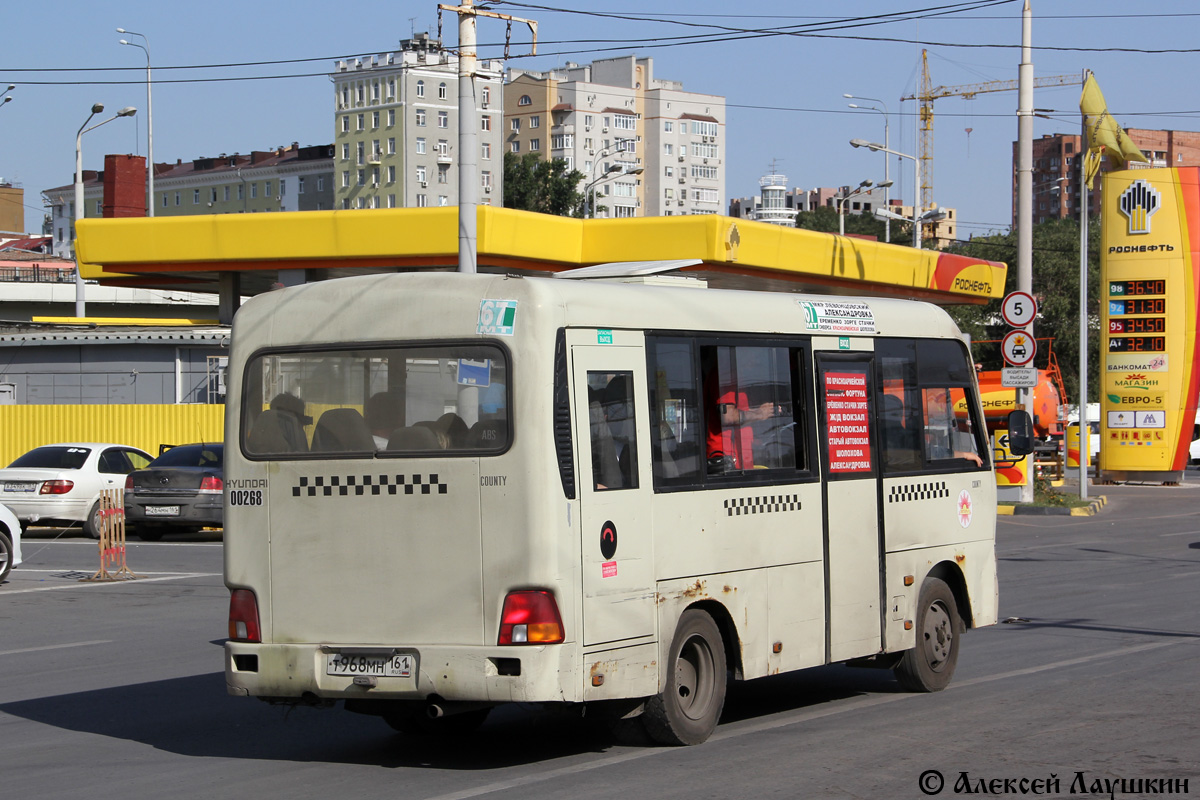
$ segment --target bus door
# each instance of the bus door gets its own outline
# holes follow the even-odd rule
[[[873,447],[873,356],[869,354],[817,354],[818,427],[822,430],[823,485],[825,514],[824,547],[826,578],[826,633],[828,658],[833,662],[876,653],[881,647],[882,555],[877,493],[878,469]]]
[[[651,636],[655,629],[652,519],[650,502],[652,495],[645,356],[642,347],[611,345],[576,345],[571,348],[574,395],[573,416],[577,446],[583,594],[583,641],[585,646]],[[616,332],[603,331],[598,338],[611,339]]]

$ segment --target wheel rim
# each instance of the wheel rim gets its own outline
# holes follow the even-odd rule
[[[676,690],[679,710],[690,720],[702,720],[709,711],[715,692],[715,659],[708,642],[703,637],[693,636],[685,642],[676,661]]]
[[[954,633],[950,614],[941,601],[936,601],[928,607],[925,616],[923,629],[926,658],[930,668],[936,672],[943,668],[952,654],[954,643]]]

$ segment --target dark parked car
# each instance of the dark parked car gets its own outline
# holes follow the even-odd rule
[[[223,523],[223,444],[200,443],[175,446],[166,450],[145,468],[128,473],[125,486],[126,522],[132,532],[144,541],[156,541],[169,532],[191,532],[204,527],[221,527]]]

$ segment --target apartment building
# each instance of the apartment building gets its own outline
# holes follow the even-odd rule
[[[1060,218],[1078,218],[1080,198],[1080,165],[1079,154],[1083,146],[1081,134],[1047,134],[1033,141],[1033,224]],[[1130,162],[1128,168],[1200,166],[1200,132],[1127,128],[1125,132],[1148,159],[1149,163]],[[1100,184],[1089,190],[1089,215],[1099,215],[1101,206]],[[1017,145],[1013,142],[1013,224],[1016,225],[1016,179]],[[1101,171],[1109,171],[1106,159],[1102,164]]]
[[[580,65],[572,63],[546,73],[510,69],[504,97],[504,150],[519,155],[534,151],[548,158],[560,158],[584,175],[580,190],[595,193],[595,216],[608,218],[723,213],[725,189],[724,144],[725,134],[725,97],[684,91],[682,83],[655,78],[653,59],[629,55]]]
[[[334,208],[332,145],[302,146],[295,142],[288,146],[245,154],[222,155],[155,165],[154,216],[325,210]],[[83,170],[84,217],[146,216],[146,171],[144,158],[126,155],[107,155],[104,170]],[[75,207],[73,183],[42,191],[43,203],[48,207],[55,256],[73,258]]]
[[[459,130],[457,57],[442,49],[441,40],[422,33],[401,42],[399,51],[339,62],[331,76],[335,95],[335,201],[338,209],[449,206],[458,204],[457,150]],[[502,67],[498,61],[479,61],[475,80],[478,143],[479,203],[502,205],[500,191],[504,163],[499,143],[503,109]]]

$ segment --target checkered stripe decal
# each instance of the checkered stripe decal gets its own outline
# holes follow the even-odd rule
[[[448,494],[448,484],[439,482],[439,474],[429,474],[425,476],[419,475],[364,475],[300,477],[298,485],[292,487],[293,497],[329,497],[333,496],[397,494]]]
[[[948,497],[949,493],[946,482],[931,482],[892,486],[889,491],[888,502],[893,503],[909,502]]]
[[[724,500],[724,507],[728,516],[736,516],[782,512],[800,510],[802,505],[798,494],[790,495],[775,495],[728,499]]]

